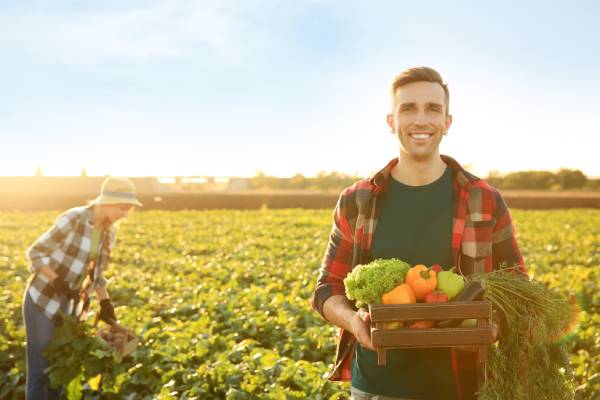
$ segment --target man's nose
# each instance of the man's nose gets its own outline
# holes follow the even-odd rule
[[[416,113],[414,123],[418,125],[420,124],[424,125],[428,123],[428,119],[426,114],[424,110],[420,110]]]

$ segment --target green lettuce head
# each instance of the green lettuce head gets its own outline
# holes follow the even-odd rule
[[[368,264],[356,266],[347,276],[344,281],[346,296],[351,300],[355,300],[357,308],[369,304],[380,304],[382,295],[403,282],[410,267],[409,263],[396,259],[377,259]]]

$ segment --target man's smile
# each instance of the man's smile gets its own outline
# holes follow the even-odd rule
[[[418,141],[426,141],[430,139],[433,135],[433,133],[418,133],[414,132],[416,133],[410,133],[409,136],[414,139]]]

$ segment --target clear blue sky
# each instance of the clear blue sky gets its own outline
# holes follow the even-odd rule
[[[46,175],[78,175],[85,164],[89,175],[253,175],[259,170],[271,175],[288,176],[298,172],[307,175],[333,170],[364,175],[378,169],[398,153],[398,143],[385,126],[389,85],[394,75],[408,67],[426,64],[439,70],[450,85],[454,123],[441,149],[483,176],[490,170],[579,168],[592,177],[600,174],[600,1],[520,1],[498,2],[464,1],[304,1],[300,0],[144,1],[0,1],[0,175],[32,175],[38,162]]]

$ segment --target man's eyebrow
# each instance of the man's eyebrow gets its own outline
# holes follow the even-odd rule
[[[439,103],[429,102],[427,104],[426,102],[426,107],[437,109],[443,109],[443,105]],[[415,102],[407,102],[405,103],[401,103],[400,105],[400,109],[404,109],[413,107],[417,106]]]

